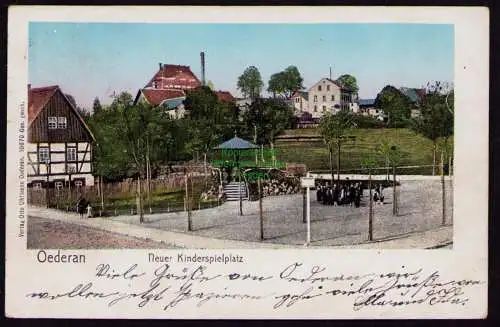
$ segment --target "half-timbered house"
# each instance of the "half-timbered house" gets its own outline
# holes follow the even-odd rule
[[[28,164],[27,171],[29,187],[39,188],[54,187],[59,189],[70,186],[91,186],[95,183],[92,171],[92,147],[96,139],[83,119],[76,109],[58,86],[47,86],[49,87],[34,88],[28,87],[28,131],[27,158]]]

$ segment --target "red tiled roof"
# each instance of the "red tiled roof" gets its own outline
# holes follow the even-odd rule
[[[40,113],[44,107],[60,86],[54,85],[50,86],[38,88],[30,88],[28,94],[28,125],[32,123]]]
[[[165,78],[175,78],[174,84],[179,85],[183,85],[187,88],[193,88],[201,85],[201,83],[197,76],[192,72],[189,66],[167,64],[163,64],[161,69],[156,73],[146,86],[147,87],[152,87],[155,80],[161,83],[161,80]],[[180,79],[187,79],[183,80]]]
[[[181,90],[173,89],[142,89],[141,91],[146,99],[151,105],[156,106],[160,105],[164,100],[185,96],[185,92]]]
[[[229,91],[215,91],[215,95],[216,94],[219,101],[226,102],[235,102],[235,99]]]

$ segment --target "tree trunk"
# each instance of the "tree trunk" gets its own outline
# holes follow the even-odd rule
[[[394,164],[393,169],[393,215],[396,216],[397,214],[397,204],[396,187],[396,167]]]
[[[189,194],[189,190],[188,185],[189,187],[188,178],[188,174],[185,174],[185,210],[187,211],[188,225],[188,231],[192,231],[191,211],[191,208]]]
[[[139,215],[139,219],[140,223],[143,223],[144,221],[142,205],[142,194],[141,187],[142,189],[141,180],[140,174],[137,178],[137,191],[136,196],[137,212]]]
[[[102,176],[99,176],[100,193],[101,205],[101,209],[103,213],[104,211],[104,194],[103,185]]]
[[[149,145],[148,148],[146,158],[146,184],[147,200],[149,208],[149,212],[152,213],[151,202],[150,192],[151,186],[151,176],[149,154]]]
[[[390,177],[390,170],[389,163],[390,165],[389,156],[387,153],[386,155],[386,180],[389,181]]]
[[[372,179],[371,170],[369,170],[369,216],[368,235],[368,240],[371,241],[373,240],[373,204],[372,185]]]
[[[258,188],[259,204],[259,208],[260,226],[260,239],[263,240],[264,240],[264,230],[263,211],[262,196],[261,181],[259,177],[258,180]]]
[[[446,223],[446,194],[445,187],[444,168],[444,154],[442,150],[441,153],[441,176],[442,196],[442,225],[445,225]]]
[[[334,180],[334,176],[333,159],[333,150],[330,146],[329,149],[329,154],[330,164],[330,168],[332,184],[333,185]]]
[[[432,175],[435,176],[436,164],[436,157],[437,145],[437,141],[433,141],[433,160],[432,171]]]
[[[338,146],[337,161],[337,179],[339,182],[340,184],[340,156],[341,146],[340,142],[338,142]]]
[[[274,149],[274,143],[271,139],[270,144],[271,148],[272,160],[272,164],[273,168],[275,168],[276,156],[275,158]]]

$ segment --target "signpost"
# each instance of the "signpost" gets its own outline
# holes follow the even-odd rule
[[[312,177],[306,176],[308,177],[302,177],[301,180],[301,186],[306,188],[306,195],[307,199],[306,206],[306,211],[307,231],[307,238],[305,246],[309,245],[311,240],[310,225],[310,188],[315,186],[315,182],[313,177]]]

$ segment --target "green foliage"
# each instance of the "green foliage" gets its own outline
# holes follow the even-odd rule
[[[388,115],[388,123],[390,127],[406,127],[408,126],[411,113],[413,106],[408,98],[396,88],[389,85],[384,87],[381,92],[377,96],[375,103],[376,107],[383,110],[386,115]]]
[[[257,99],[243,115],[243,128],[244,126],[243,136],[253,140],[254,130],[254,126],[256,126],[257,132],[257,144],[265,144],[272,143],[277,135],[286,129],[291,127],[293,120],[293,109],[286,103],[279,99]]]
[[[146,159],[148,155],[152,168],[167,160],[168,147],[172,141],[171,122],[163,112],[143,102],[133,105],[132,96],[125,92],[117,95],[109,107],[87,118],[88,123],[96,138],[97,145],[94,151],[94,169],[96,174],[110,180],[117,180],[139,174],[145,175]]]
[[[255,66],[251,66],[246,68],[242,75],[238,79],[237,86],[239,90],[243,93],[245,97],[249,97],[250,99],[254,100],[260,97],[261,90],[264,85],[259,70]]]
[[[215,93],[208,87],[203,87],[189,93],[184,102],[185,108],[189,111],[189,115],[181,122],[187,128],[183,131],[188,134],[185,146],[187,151],[193,153],[198,152],[206,153],[223,141],[222,140],[234,135],[234,128],[236,123],[232,105],[219,101]]]
[[[336,80],[341,83],[349,89],[353,91],[355,93],[357,93],[359,89],[356,78],[354,76],[347,74],[343,74],[345,75],[342,75]]]
[[[414,120],[412,126],[411,126],[414,131],[435,142],[442,137],[446,138],[453,135],[453,131],[454,117],[453,113],[454,109],[453,95],[453,91],[444,93],[442,84],[437,81],[434,85],[429,85],[427,93],[422,102],[420,107],[421,111],[420,117]]]
[[[97,96],[94,100],[93,105],[93,109],[92,113],[95,114],[97,114],[101,112],[102,111],[102,107],[100,101],[98,97]]]
[[[274,96],[278,95],[282,95],[287,99],[291,97],[292,93],[296,90],[300,90],[304,88],[303,84],[303,79],[301,76],[299,71],[296,66],[288,66],[285,70],[278,73],[272,75],[268,83],[268,87],[267,91],[273,93]]]
[[[319,131],[329,149],[332,149],[340,145],[345,140],[345,136],[348,131],[355,126],[354,121],[353,115],[349,113],[344,111],[340,111],[335,115],[329,112],[320,119],[319,127]]]

